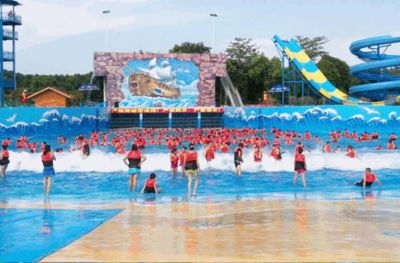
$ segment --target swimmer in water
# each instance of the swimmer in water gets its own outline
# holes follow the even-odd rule
[[[126,156],[123,160],[125,164],[129,167],[128,172],[130,179],[129,177],[128,191],[132,191],[132,187],[136,193],[137,185],[137,179],[141,172],[141,164],[146,160],[146,156],[142,155],[136,144],[132,144],[131,150]]]
[[[8,165],[10,162],[9,157],[9,153],[7,149],[8,147],[9,146],[5,144],[3,145],[2,146],[2,151],[0,153],[0,166],[1,174],[4,178],[6,176],[6,172]]]
[[[369,187],[375,182],[377,183],[379,187],[381,187],[381,183],[377,177],[376,175],[371,172],[371,168],[366,168],[365,171],[363,178],[360,182],[355,183],[356,186],[362,186],[363,188],[368,187]]]
[[[239,176],[241,175],[241,163],[243,163],[243,151],[244,145],[243,143],[239,143],[237,148],[234,151],[234,163],[236,170],[236,175]]]
[[[157,186],[156,175],[153,173],[151,173],[149,177],[146,181],[141,191],[142,195],[144,193],[151,193],[158,194],[161,192],[161,188],[158,188]]]
[[[254,158],[254,162],[262,162],[262,151],[261,151],[259,146],[256,146],[255,145],[253,154]]]
[[[172,176],[176,176],[177,175],[177,171],[179,162],[179,156],[176,148],[173,148],[171,152],[170,158],[171,164],[171,172]]]
[[[53,163],[56,159],[54,154],[52,153],[50,145],[46,144],[41,156],[42,163],[44,167],[43,171],[44,181],[44,194],[49,195],[51,187],[52,180],[52,176],[56,175],[55,174]]]
[[[195,145],[191,143],[189,146],[189,151],[186,152],[184,163],[185,171],[188,178],[188,196],[195,196],[197,195],[197,191],[199,180],[199,170],[200,168],[198,160],[198,155],[196,151],[195,150]],[[192,179],[193,175],[195,177],[195,181],[193,191],[191,195],[191,189]]]
[[[295,163],[294,168],[295,172],[294,181],[294,186],[296,186],[296,184],[298,177],[299,173],[302,177],[303,185],[305,187],[307,186],[306,181],[305,174],[307,169],[306,168],[306,164],[305,157],[303,153],[303,148],[299,148],[297,153],[295,155]]]
[[[85,140],[83,140],[82,143],[81,148],[82,154],[82,158],[85,159],[90,155],[90,147],[87,141]]]
[[[181,150],[179,154],[179,166],[181,166],[181,176],[184,176],[185,174],[184,161],[186,153],[186,148],[187,150],[186,146],[182,146]]]

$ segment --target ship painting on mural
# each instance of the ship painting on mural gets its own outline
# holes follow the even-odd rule
[[[130,70],[131,74],[129,78],[129,89],[132,95],[138,96],[161,97],[175,99],[180,97],[180,89],[176,87],[176,76],[170,65],[166,60],[161,63],[161,67],[157,66],[156,57],[149,62],[149,69],[141,69],[142,73],[136,73]]]

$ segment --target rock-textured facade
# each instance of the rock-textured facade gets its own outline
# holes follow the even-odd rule
[[[119,102],[126,99],[121,87],[125,77],[123,70],[129,61],[138,60],[150,60],[155,58],[160,59],[174,59],[184,61],[191,61],[199,68],[199,81],[197,85],[198,95],[195,106],[202,107],[211,107],[215,106],[215,83],[216,77],[226,77],[226,56],[222,54],[169,54],[147,53],[124,53],[102,52],[98,52],[94,54],[94,71],[96,76],[101,76],[106,77],[106,99],[111,105],[115,102]]]

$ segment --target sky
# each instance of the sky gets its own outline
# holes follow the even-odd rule
[[[386,35],[400,36],[400,22],[399,18],[400,1],[396,0],[259,0],[19,0],[23,5],[16,8],[16,13],[22,16],[23,25],[18,27],[19,37],[17,44],[17,71],[22,73],[43,74],[63,74],[86,73],[93,70],[93,53],[98,51],[133,52],[137,51],[166,52],[175,45],[186,41],[195,42],[204,42],[207,46],[212,46],[212,18],[215,24],[215,52],[223,52],[235,37],[251,38],[268,57],[278,56],[271,38],[276,34],[285,39],[299,35],[311,37],[324,35],[330,40],[324,48],[332,55],[344,60],[351,65],[361,62],[348,51],[351,42],[368,37]],[[210,12],[218,14],[217,18],[209,17]],[[400,47],[394,47],[393,52],[400,53]],[[102,10],[110,10],[110,14],[103,14]]]

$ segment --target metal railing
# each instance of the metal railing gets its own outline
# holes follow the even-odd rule
[[[18,40],[18,32],[16,32],[13,34],[14,33],[10,30],[4,30],[3,33],[3,38],[6,39],[11,39],[15,38],[13,39]]]
[[[13,22],[11,23],[21,24],[22,22],[22,17],[18,15],[16,15],[13,13],[3,13],[2,16],[3,23],[6,22]]]
[[[13,60],[14,56],[15,55],[11,52],[9,52],[5,51],[4,53],[3,51],[3,60]]]

